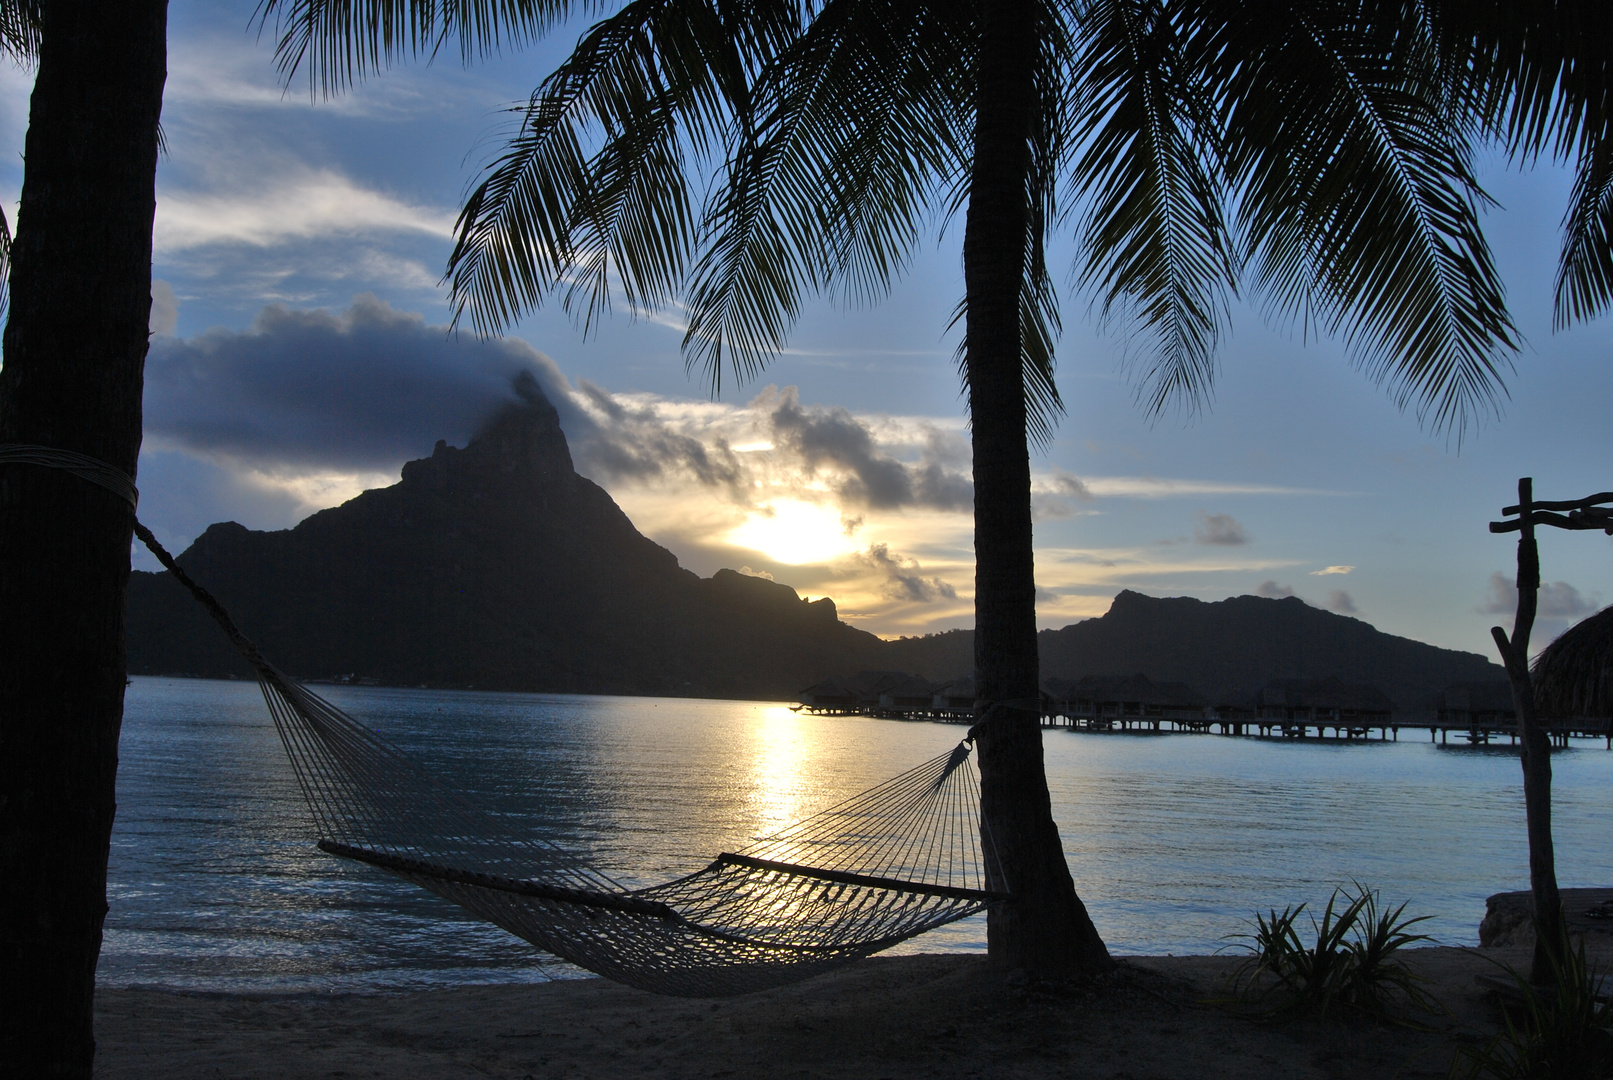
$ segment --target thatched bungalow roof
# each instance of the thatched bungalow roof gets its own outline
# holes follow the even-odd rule
[[[1439,704],[1441,710],[1452,712],[1514,714],[1514,705],[1510,684],[1504,681],[1491,680],[1480,682],[1466,682],[1450,684],[1442,693]]]
[[[878,701],[880,708],[930,708],[936,689],[936,685],[919,676],[909,676],[883,689],[879,694]]]
[[[1346,683],[1334,676],[1316,679],[1272,679],[1259,691],[1259,701],[1264,707],[1273,705],[1306,708],[1341,709],[1351,711],[1389,713],[1392,709],[1392,702],[1378,687],[1368,684],[1356,684]]]
[[[933,705],[939,709],[971,708],[977,695],[977,687],[974,673],[968,673],[943,684],[935,689]]]
[[[1201,694],[1183,682],[1155,682],[1140,673],[1129,675],[1103,676],[1086,676],[1077,681],[1050,677],[1042,683],[1044,692],[1057,701],[1091,705],[1117,704],[1124,703],[1144,706],[1198,709],[1206,704]]]
[[[796,699],[809,708],[841,707],[846,708],[855,707],[858,703],[858,698],[855,692],[845,684],[843,679],[833,677],[815,684],[799,692]]]
[[[1563,719],[1613,716],[1613,606],[1578,623],[1558,638],[1538,656],[1533,666],[1533,680],[1536,714],[1544,718]]]

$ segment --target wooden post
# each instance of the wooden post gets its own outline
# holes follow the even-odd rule
[[[1500,626],[1491,629],[1508,675],[1516,712],[1520,760],[1523,773],[1530,872],[1536,939],[1530,974],[1532,983],[1543,984],[1553,981],[1557,947],[1566,942],[1561,900],[1556,877],[1551,822],[1551,741],[1535,716],[1532,680],[1528,665],[1529,641],[1537,609],[1540,574],[1538,547],[1534,532],[1532,478],[1521,478],[1518,483],[1518,512],[1519,527],[1517,584],[1518,605],[1511,639]]]

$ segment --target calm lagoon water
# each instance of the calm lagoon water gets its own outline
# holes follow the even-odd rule
[[[1078,889],[1113,952],[1199,954],[1223,947],[1257,909],[1325,899],[1334,886],[1359,879],[1420,915],[1443,944],[1475,944],[1487,894],[1528,886],[1521,785],[1517,758],[1507,748],[1436,748],[1412,735],[1398,743],[1291,743],[1209,736],[1046,733],[1044,740],[1053,805]],[[458,908],[372,869],[323,855],[256,684],[137,677],[128,689],[109,877],[110,910],[98,976],[103,986],[157,985],[202,990],[378,991],[480,981],[521,981],[578,974],[494,927],[460,916]],[[797,715],[782,705],[730,701],[531,695],[328,686],[326,696],[475,796],[590,858],[619,880],[645,884],[681,873],[939,753],[963,737],[952,725]],[[1555,831],[1562,885],[1613,885],[1613,754],[1594,741],[1555,755]],[[985,922],[979,916],[918,938],[897,951],[983,951]]]

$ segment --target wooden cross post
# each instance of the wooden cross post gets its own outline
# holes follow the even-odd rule
[[[1569,502],[1534,502],[1531,477],[1518,480],[1518,504],[1502,509],[1509,520],[1489,523],[1491,533],[1518,532],[1517,577],[1518,604],[1511,638],[1498,625],[1490,630],[1506,667],[1514,701],[1523,774],[1531,883],[1536,939],[1529,980],[1537,984],[1552,983],[1563,958],[1557,951],[1568,946],[1561,900],[1556,876],[1551,821],[1551,770],[1549,737],[1536,716],[1533,684],[1529,664],[1529,641],[1537,611],[1540,568],[1535,526],[1544,525],[1573,530],[1601,529],[1613,534],[1613,511],[1597,504],[1613,502],[1613,492]]]

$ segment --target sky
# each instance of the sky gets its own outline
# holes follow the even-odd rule
[[[251,3],[173,2],[155,233],[152,333],[139,478],[142,519],[176,552],[217,520],[274,530],[398,477],[403,462],[428,455],[438,438],[460,446],[530,370],[559,409],[579,472],[605,487],[641,530],[703,576],[727,566],[835,599],[844,620],[887,637],[971,626],[973,571],[967,431],[949,321],[962,291],[960,225],[938,230],[881,303],[850,308],[814,301],[763,377],[711,394],[701,375],[684,370],[676,310],[635,318],[621,307],[586,335],[556,306],[529,315],[499,341],[451,331],[442,277],[462,196],[497,150],[518,104],[570,49],[575,27],[524,51],[465,68],[455,56],[399,66],[330,101],[278,79],[269,36],[255,33]],[[1431,644],[1493,655],[1488,627],[1511,621],[1514,541],[1486,530],[1528,475],[1541,499],[1576,498],[1613,487],[1607,319],[1553,333],[1550,298],[1568,175],[1550,166],[1519,173],[1487,160],[1480,179],[1498,205],[1484,221],[1525,343],[1507,379],[1508,397],[1458,443],[1400,410],[1331,340],[1315,340],[1250,308],[1236,308],[1210,408],[1150,418],[1136,405],[1121,338],[1090,318],[1087,298],[1065,289],[1057,382],[1067,407],[1050,443],[1032,454],[1040,624],[1051,628],[1104,613],[1119,590],[1214,600],[1242,594],[1289,596]],[[1544,581],[1537,646],[1613,599],[1613,541],[1599,533],[1547,533],[1541,542]],[[0,194],[14,223],[30,74],[0,70]],[[137,548],[136,568],[157,567]]]

